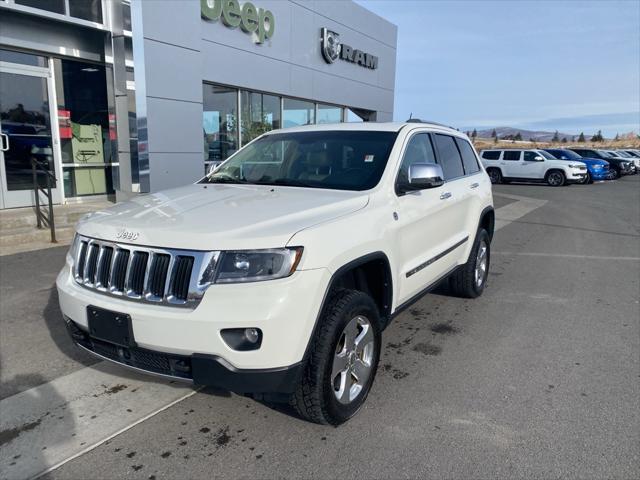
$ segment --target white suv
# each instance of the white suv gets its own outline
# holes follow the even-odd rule
[[[572,183],[583,183],[587,175],[587,166],[583,162],[577,161],[568,162],[557,159],[547,151],[536,149],[493,149],[480,151],[482,162],[493,184],[512,181],[545,182],[552,186],[560,186]]]
[[[79,346],[99,356],[133,368],[243,393],[267,395],[269,399],[289,400],[303,417],[319,423],[340,424],[355,414],[364,401],[373,382],[381,352],[381,332],[393,317],[446,277],[453,294],[470,298],[480,296],[487,280],[494,223],[491,184],[466,136],[450,128],[424,123],[362,124],[302,127],[270,132],[251,142],[196,184],[143,196],[93,214],[78,223],[77,234],[57,283],[60,305],[71,336]]]

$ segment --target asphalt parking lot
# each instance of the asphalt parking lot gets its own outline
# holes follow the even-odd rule
[[[110,366],[77,350],[65,336],[53,282],[64,261],[66,247],[0,257],[0,477],[25,478],[47,471],[46,478],[61,479],[95,478],[362,478],[639,478],[640,466],[640,175],[612,182],[556,188],[539,185],[498,185],[494,190],[498,221],[488,286],[483,298],[466,301],[437,292],[426,296],[398,318],[384,333],[382,358],[376,381],[363,411],[339,429],[303,422],[287,409],[214,389],[195,390]]]

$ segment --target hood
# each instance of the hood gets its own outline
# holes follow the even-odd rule
[[[198,250],[217,250],[274,248],[286,246],[290,238],[298,231],[354,212],[365,207],[368,202],[368,194],[360,192],[258,185],[197,184],[137,197],[105,210],[92,213],[80,220],[77,229],[80,234],[95,238],[139,245]]]

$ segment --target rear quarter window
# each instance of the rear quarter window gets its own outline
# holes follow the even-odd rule
[[[521,151],[505,151],[503,156],[503,160],[517,161],[520,160]]]

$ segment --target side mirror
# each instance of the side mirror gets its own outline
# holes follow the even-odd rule
[[[440,165],[431,163],[425,163],[423,164],[416,164],[410,165],[408,175],[408,183],[400,186],[400,191],[405,192],[434,188],[442,186],[444,183],[444,176],[443,171]]]

